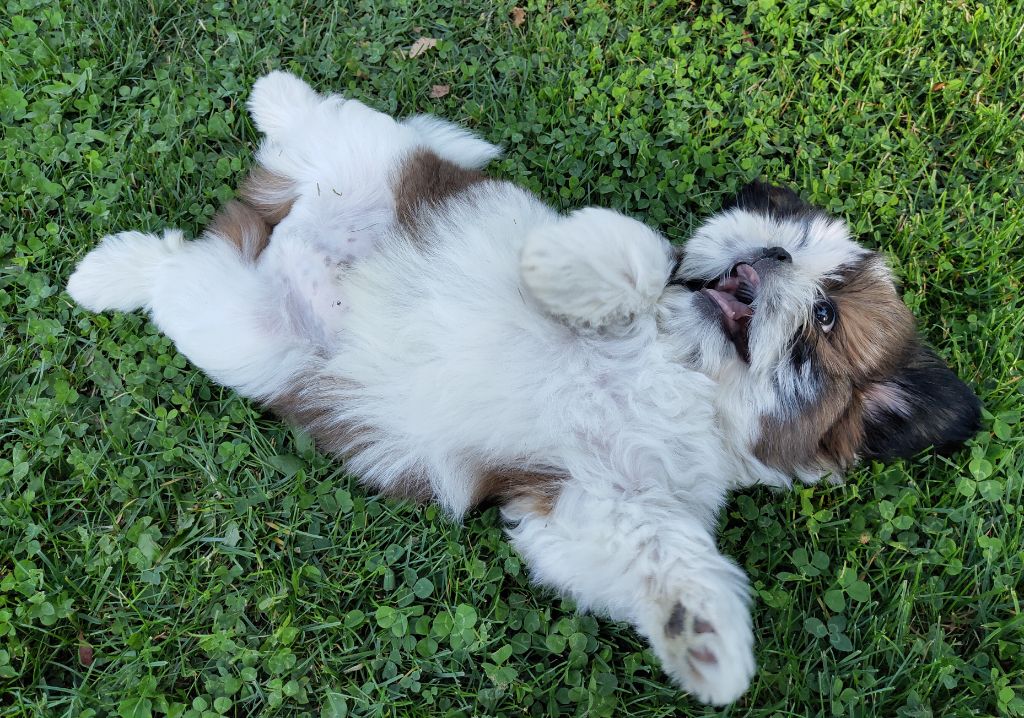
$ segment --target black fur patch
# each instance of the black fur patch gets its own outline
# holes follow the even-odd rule
[[[802,331],[798,331],[794,337],[791,344],[790,358],[793,367],[798,371],[802,368],[805,363],[813,360],[814,356],[813,350],[809,343],[803,335]]]
[[[806,215],[812,215],[823,214],[821,210],[801,199],[799,195],[791,189],[755,180],[741,188],[737,195],[723,204],[723,210],[738,208],[746,211],[764,214],[783,219],[789,219]]]
[[[886,460],[911,457],[931,446],[940,453],[950,453],[958,449],[980,429],[981,403],[972,390],[929,349],[920,346],[915,348],[903,367],[886,379],[886,383],[900,395],[900,406],[888,407],[885,403],[875,404],[865,413],[863,455],[867,458]]]

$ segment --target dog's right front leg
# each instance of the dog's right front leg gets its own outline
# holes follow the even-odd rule
[[[529,564],[534,579],[574,598],[582,609],[590,609],[630,623],[647,639],[666,671],[687,691],[703,702],[720,705],[734,701],[746,690],[755,668],[746,576],[718,551],[703,522],[678,500],[655,489],[628,494],[582,486],[570,479],[548,513],[538,513],[536,505],[507,505],[504,510],[512,542]]]
[[[586,208],[533,229],[526,238],[520,261],[520,273],[525,286],[546,311],[572,325],[593,329],[627,326],[643,315],[650,314],[665,288],[675,261],[674,251],[666,240],[641,222],[607,209]]]

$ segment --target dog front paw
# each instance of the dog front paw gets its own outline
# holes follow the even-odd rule
[[[738,699],[747,689],[755,670],[751,622],[745,599],[730,590],[721,595],[699,597],[685,596],[673,601],[661,602],[658,622],[649,629],[652,648],[662,661],[664,670],[686,691],[702,702],[714,705],[726,705]]]
[[[630,322],[639,314],[650,311],[664,290],[673,261],[671,249],[666,240],[640,222],[609,210],[589,208],[574,212],[570,216],[534,229],[527,238],[522,252],[520,269],[524,284],[546,311],[575,325],[592,328]]]

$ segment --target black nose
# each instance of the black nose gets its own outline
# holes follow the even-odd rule
[[[789,252],[785,249],[778,246],[765,249],[762,258],[773,259],[781,262],[790,263],[792,262],[792,258]]]

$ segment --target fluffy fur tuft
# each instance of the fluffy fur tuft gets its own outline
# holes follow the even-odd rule
[[[80,262],[68,283],[67,290],[71,297],[82,306],[94,311],[116,310],[126,312],[151,307],[153,284],[164,262],[184,246],[184,235],[179,229],[165,230],[162,238],[156,235],[130,231],[108,236]]]
[[[404,125],[416,131],[425,147],[459,167],[465,169],[481,169],[501,155],[500,148],[477,137],[467,130],[442,119],[427,115],[417,115],[403,120]]]

